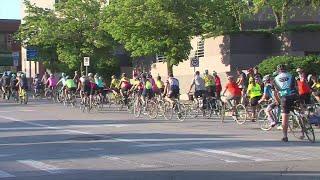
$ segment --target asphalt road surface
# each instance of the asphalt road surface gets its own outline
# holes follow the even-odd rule
[[[31,102],[27,105],[18,105],[10,102],[0,101],[0,179],[43,180],[70,180],[140,179],[154,180],[167,179],[175,180],[204,179],[297,179],[320,179],[320,149],[318,140],[314,144],[296,139],[290,135],[288,143],[279,142],[283,134],[277,129],[267,132],[259,130],[257,124],[251,122],[240,126],[231,120],[222,123],[217,119],[188,119],[184,122],[168,121],[162,119],[152,120],[145,118],[136,119],[126,112],[115,112],[111,109],[96,113],[83,113],[78,109],[68,107],[58,104],[52,104],[45,101]],[[317,128],[316,135],[319,140],[319,130]]]

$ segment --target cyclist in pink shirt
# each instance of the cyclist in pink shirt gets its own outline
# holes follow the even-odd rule
[[[51,75],[50,73],[50,76],[47,81],[48,87],[51,89],[55,89],[55,88],[57,84],[57,80],[52,73]]]

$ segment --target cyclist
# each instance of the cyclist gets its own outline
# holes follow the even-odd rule
[[[263,77],[259,72],[259,70],[257,66],[256,65],[253,69],[253,77],[258,79],[258,83],[261,85],[263,85],[262,82]]]
[[[90,84],[88,78],[89,77],[86,77],[84,73],[83,73],[79,80],[78,85],[78,89],[77,89],[80,93],[80,98],[83,99],[83,98],[88,96],[90,93]],[[81,103],[83,103],[82,101]]]
[[[214,77],[210,75],[208,70],[205,70],[205,73],[203,78],[205,83],[205,87],[207,92],[208,97],[215,97],[216,92],[215,81]]]
[[[36,74],[34,78],[33,83],[34,91],[35,95],[38,95],[36,96],[40,95],[40,92],[42,88],[42,83],[40,77],[39,79],[39,74]]]
[[[147,78],[147,77],[144,73],[142,76],[142,81],[141,79],[143,86],[142,98],[144,106],[146,106],[147,98],[150,99],[154,97],[154,94],[152,88],[152,83],[151,83],[149,78]]]
[[[97,88],[97,86],[95,82],[93,73],[88,73],[88,77],[90,90],[90,97],[91,99],[93,95],[96,94]]]
[[[201,72],[197,71],[196,70],[195,75],[191,84],[190,88],[188,92],[189,95],[194,85],[195,89],[194,96],[197,102],[200,106],[202,108],[205,103],[206,99],[206,92],[205,83],[203,79],[203,78],[200,77],[200,73]],[[199,102],[199,99],[197,99],[201,97],[203,100],[203,102]]]
[[[262,89],[259,83],[259,77],[255,77],[253,81],[251,82],[250,83],[247,90],[247,93],[250,99],[250,104],[253,112],[252,117],[253,122],[256,116],[256,108],[260,99],[261,99],[262,93],[261,94],[262,90],[260,89]]]
[[[263,77],[264,89],[263,94],[261,98],[258,103],[260,104],[262,102],[267,101],[271,101],[270,105],[269,103],[266,109],[266,113],[271,124],[271,127],[274,127],[277,123],[278,125],[277,119],[276,117],[272,117],[272,113],[273,109],[279,104],[277,104],[275,99],[274,98],[274,94],[272,88],[271,79],[271,75],[268,74]]]
[[[66,94],[65,93],[64,88],[67,78],[65,73],[62,73],[61,76],[62,76],[60,80],[58,81],[57,86],[59,86],[61,82],[62,86],[61,85],[62,89],[61,87],[61,93],[62,91],[64,98]]]
[[[17,95],[18,89],[18,85],[17,87],[18,80],[15,74],[12,74],[12,77],[10,81],[10,87],[12,95],[14,91],[15,93],[13,94]]]
[[[164,91],[164,87],[165,87],[164,83],[161,79],[161,76],[157,76],[157,78],[156,85],[159,90],[158,94],[162,94]]]
[[[48,72],[45,71],[44,75],[42,77],[41,81],[42,85],[46,86],[47,85],[47,81],[49,77],[49,76]]]
[[[217,98],[220,99],[222,88],[222,86],[221,81],[219,76],[218,76],[216,71],[213,71],[213,75],[215,82],[216,90]]]
[[[311,94],[312,92],[307,80],[307,78],[302,68],[297,68],[296,72],[297,72],[299,76],[297,78],[298,94],[299,92],[300,102],[303,104],[311,104]]]
[[[232,108],[233,116],[237,115],[234,113],[236,112],[235,107],[238,103],[239,104],[241,96],[241,91],[236,82],[235,81],[233,76],[228,76],[228,83],[226,85],[224,92],[221,94],[224,96],[227,90],[229,94],[226,99],[226,100],[230,108],[231,106]],[[234,99],[235,103],[233,106],[232,102]]]
[[[46,84],[51,90],[54,90],[56,88],[57,84],[57,80],[53,74],[50,74],[49,78],[47,79]]]
[[[116,77],[114,74],[111,78],[110,88],[115,95],[117,95],[119,91],[119,86],[120,82]]]
[[[165,84],[164,92],[163,97],[166,97],[166,101],[167,99],[171,104],[173,106],[174,99],[178,99],[180,94],[179,80],[178,79],[174,77],[172,73],[170,73],[168,78]]]
[[[68,79],[65,81],[65,84],[63,88],[65,89],[65,93],[66,95],[70,94],[74,94],[76,92],[77,86],[73,79],[72,79],[67,76],[66,78]]]
[[[18,76],[18,80],[17,85],[19,88],[19,96],[21,96],[22,90],[23,90],[27,91],[28,89],[28,81],[25,75],[25,74],[22,73],[22,75],[21,73],[19,78]]]
[[[246,93],[246,89],[248,85],[247,80],[246,74],[244,72],[243,73],[241,69],[237,69],[237,73],[238,77],[237,83],[241,91],[242,95],[242,97],[245,97]],[[241,103],[244,103],[244,98],[241,98]]]
[[[127,103],[128,95],[128,91],[131,89],[132,85],[131,86],[130,81],[126,74],[127,73],[123,73],[121,78],[120,81],[119,85],[120,89],[120,93],[125,102],[125,104]]]
[[[275,78],[274,83],[276,91],[275,95],[276,95],[277,102],[281,102],[282,120],[283,137],[282,140],[284,142],[288,142],[287,132],[288,128],[288,114],[292,111],[294,110],[294,103],[297,98],[296,97],[297,90],[296,89],[296,84],[294,78],[291,74],[287,72],[285,65],[280,64],[280,65],[276,66],[279,73]]]
[[[104,85],[102,77],[97,74],[94,76],[95,82],[96,83],[99,93],[102,93],[104,88]]]
[[[7,95],[8,99],[10,95],[10,78],[7,72],[4,72],[4,73],[1,79],[2,89],[3,93],[5,94],[8,93],[8,97]],[[5,99],[5,95],[3,97],[3,99]]]
[[[316,83],[314,83],[312,87],[313,91],[313,93],[312,93],[318,103],[320,103],[320,78],[318,78]]]

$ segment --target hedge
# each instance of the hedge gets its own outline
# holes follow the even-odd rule
[[[287,67],[288,71],[289,71],[295,75],[297,75],[295,70],[299,67],[304,69],[306,73],[310,74],[311,73],[315,73],[319,74],[320,72],[320,56],[306,56],[302,57],[298,56],[277,56],[266,59],[263,62],[259,64],[259,70],[262,75],[271,74],[276,71],[277,67],[279,64],[283,64],[287,65]]]

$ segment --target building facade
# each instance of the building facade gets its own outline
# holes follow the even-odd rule
[[[18,30],[21,23],[21,21],[20,20],[16,20],[0,19],[0,72],[7,71],[17,71],[21,70],[21,48],[20,43],[14,41],[14,35]]]

